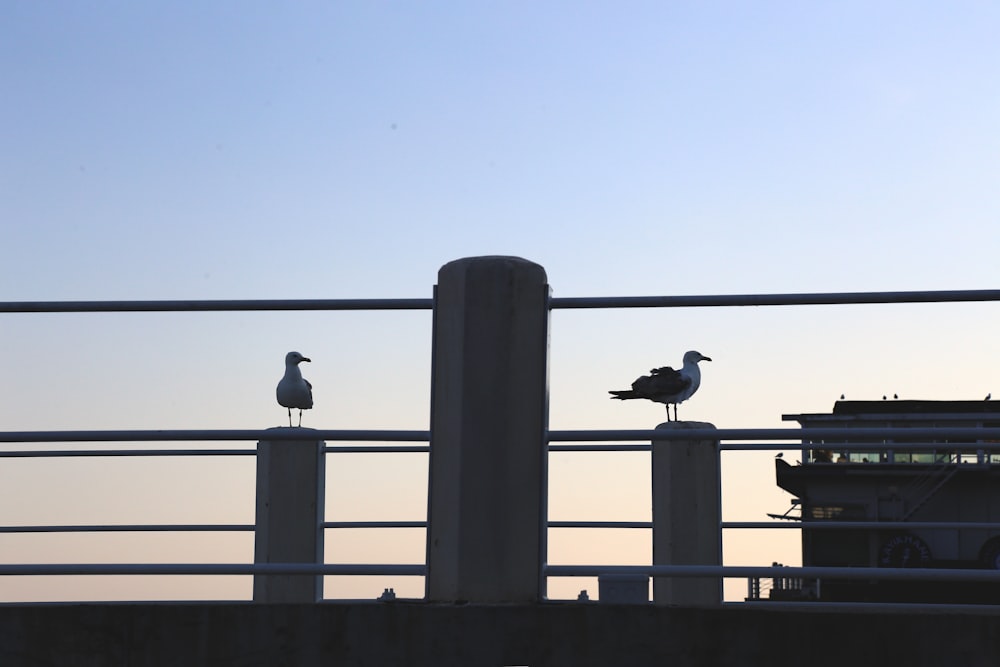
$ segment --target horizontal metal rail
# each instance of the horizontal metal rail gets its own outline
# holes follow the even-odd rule
[[[232,441],[302,440],[367,441],[385,442],[398,441],[430,441],[430,432],[425,430],[317,430],[305,428],[280,427],[271,429],[250,429],[220,430],[198,429],[176,430],[92,430],[0,432],[0,442],[44,442],[48,443],[97,442]]]
[[[761,441],[770,440],[785,440],[799,442],[824,440],[826,445],[834,444],[838,447],[853,447],[883,449],[895,447],[896,443],[875,442],[842,444],[844,438],[856,439],[889,440],[898,438],[907,443],[915,439],[950,438],[986,447],[989,443],[980,443],[976,441],[1000,439],[1000,428],[996,427],[945,427],[906,428],[894,427],[823,428],[763,428],[751,429],[719,428],[632,430],[558,430],[548,432],[549,442],[590,442],[604,440],[622,441],[683,440]],[[941,449],[960,449],[960,443],[929,443],[914,444]],[[802,447],[773,445],[781,449],[796,449]],[[723,447],[735,449],[735,443],[727,443]],[[812,449],[822,443],[803,445]]]
[[[327,521],[320,524],[321,528],[328,529],[361,528],[365,529],[370,528],[427,528],[427,521]]]
[[[650,443],[638,444],[604,443],[598,444],[549,444],[548,449],[549,452],[617,452],[642,451],[647,452],[651,451],[652,447]]]
[[[620,566],[596,565],[545,565],[544,574],[550,577],[591,577],[603,575],[634,575],[654,577],[703,578],[812,578],[848,580],[925,581],[959,581],[989,583],[1000,583],[1000,570],[966,569],[835,567],[712,566],[708,565],[642,565]]]
[[[0,302],[0,313],[62,313],[105,312],[210,312],[253,311],[344,311],[367,310],[428,310],[433,308],[433,298],[403,298],[377,299],[320,299],[298,300],[281,299],[259,300],[144,300],[122,301],[54,301]]]
[[[428,453],[430,449],[429,445],[402,446],[399,445],[395,446],[330,446],[323,448],[325,453],[341,454],[346,453]]]
[[[654,524],[650,521],[548,521],[548,528],[607,528],[630,529],[651,529]]]
[[[985,453],[995,452],[1000,457],[1000,444],[992,443],[869,443],[865,444],[827,443],[812,445],[767,443],[734,443],[722,442],[719,449],[729,451],[786,451],[792,449],[812,448],[836,445],[837,451],[893,451],[899,453],[907,453],[917,451],[958,452],[972,454],[981,450]],[[252,456],[257,454],[256,449],[128,449],[63,450],[0,450],[0,458],[67,457],[183,457]],[[596,445],[584,444],[558,444],[547,447],[549,452],[649,452],[652,448],[651,444],[633,444],[605,443]],[[429,453],[430,445],[362,446],[329,446],[324,448],[324,453],[337,454],[362,453]],[[884,465],[885,462],[874,461],[870,463]],[[851,460],[852,465],[861,463]]]
[[[883,427],[851,428],[847,434],[843,428],[729,429],[704,428],[679,430],[658,429],[630,430],[557,430],[548,432],[549,442],[639,441],[720,440],[726,441],[785,440],[796,442],[825,440],[801,446],[835,445],[839,448],[881,449],[906,447],[948,450],[976,447],[986,449],[990,443],[976,441],[1000,439],[1000,427],[937,427],[915,428]],[[213,430],[205,429],[173,430],[78,430],[56,431],[0,431],[0,442],[53,442],[199,441],[321,440],[382,442],[403,441],[430,441],[430,430],[335,430],[280,427],[272,429]],[[723,449],[795,449],[800,447],[773,444],[739,445],[735,443],[724,443]],[[932,442],[910,443],[911,439],[927,439],[950,438],[963,442],[936,443]],[[901,443],[885,442],[857,443],[857,439],[889,440],[902,437]],[[839,442],[846,437],[851,437],[852,443]],[[565,446],[560,446],[561,451],[571,451]]]
[[[723,529],[780,529],[833,530],[842,529],[899,530],[946,529],[969,530],[1000,530],[1000,522],[936,522],[862,521],[813,520],[802,521],[797,517],[788,517],[792,520],[750,522],[724,521],[719,526]]]
[[[133,449],[61,450],[0,450],[0,458],[71,457],[162,457],[233,456],[256,456],[257,449]],[[337,446],[324,448],[324,453],[340,454],[345,453],[426,453],[430,451],[429,445],[421,446],[351,446],[341,447]]]
[[[937,290],[928,291],[849,292],[761,294],[645,296],[617,297],[553,297],[548,301],[551,309],[638,308],[762,306],[970,302],[1000,301],[1000,290]],[[433,309],[434,298],[374,298],[370,299],[297,299],[213,300],[50,301],[0,302],[0,313],[154,312],[288,311],[424,310]]]
[[[38,525],[26,526],[0,526],[0,534],[21,533],[71,533],[94,532],[231,532],[254,531],[256,527],[252,524],[146,524],[130,525],[56,525],[42,526]]]
[[[137,563],[99,564],[0,564],[0,576],[105,575],[279,575],[287,574],[365,576],[379,575],[426,576],[426,566],[417,564],[317,564],[295,563],[239,564]]]
[[[1000,301],[1000,290],[940,290],[936,291],[910,291],[764,294],[669,296],[604,297],[555,297],[550,300],[550,307],[564,309],[623,308],[708,307],[749,306],[827,305],[953,302],[975,302]]]
[[[24,450],[0,451],[0,458],[73,457],[187,457],[210,456],[256,456],[256,449],[135,449],[110,449],[108,450]]]

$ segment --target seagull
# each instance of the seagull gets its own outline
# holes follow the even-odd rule
[[[609,392],[613,398],[622,400],[635,399],[644,399],[666,404],[668,421],[670,421],[670,404],[674,405],[674,421],[677,421],[677,404],[691,397],[700,387],[701,375],[698,363],[702,361],[713,361],[695,350],[684,353],[682,368],[678,371],[670,367],[655,368],[650,371],[651,375],[640,377],[633,382],[631,390],[614,390]]]
[[[988,393],[984,399],[984,401],[988,401],[991,400],[991,393]]]
[[[276,389],[277,401],[282,406],[288,408],[289,426],[292,427],[292,408],[297,408],[299,412],[299,427],[301,427],[302,410],[313,408],[312,385],[302,377],[299,367],[299,363],[312,361],[296,351],[288,352],[285,358],[285,372]]]

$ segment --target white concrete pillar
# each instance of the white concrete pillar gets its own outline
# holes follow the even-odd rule
[[[317,440],[282,440],[283,432],[307,430],[311,429],[274,428],[272,439],[258,442],[257,449],[255,550],[254,563],[323,563],[323,536],[320,528],[324,504],[324,442]],[[303,603],[314,602],[322,598],[322,575],[254,575],[253,601],[271,603]]]
[[[720,496],[719,443],[717,439],[704,440],[653,440],[652,445],[653,565],[721,565]],[[711,578],[653,578],[654,603],[663,605],[714,606],[721,604],[722,596],[721,581]],[[715,429],[712,424],[700,422],[669,422],[657,425],[657,430]]]
[[[544,551],[546,504],[546,438],[548,407],[548,284],[543,267],[517,257],[479,257],[453,261],[440,269],[435,301],[427,563],[427,598],[432,601],[527,602],[539,600],[541,590],[541,562]]]

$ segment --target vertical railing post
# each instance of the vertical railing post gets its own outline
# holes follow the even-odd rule
[[[324,502],[324,442],[317,440],[294,440],[282,439],[283,434],[293,430],[289,428],[268,429],[274,436],[257,444],[255,551],[254,563],[323,563],[323,540],[321,527]],[[322,598],[322,575],[254,575],[253,601],[267,603],[314,602]]]
[[[427,560],[427,598],[433,601],[528,602],[540,600],[545,534],[547,468],[546,463],[549,291],[543,267],[516,257],[480,257],[458,260],[445,265],[439,272],[434,314],[433,370]]]
[[[653,565],[721,565],[720,500],[721,481],[719,459],[719,441],[715,439],[699,440],[653,440],[652,445]],[[721,605],[721,581],[710,578],[662,578],[653,578],[654,603],[664,605],[711,606]],[[657,430],[714,429],[712,424],[697,422],[668,422],[657,426]]]

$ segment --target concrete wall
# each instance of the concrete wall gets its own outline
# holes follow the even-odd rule
[[[531,605],[437,605],[420,603],[263,605],[245,604],[65,605],[0,607],[0,665],[6,667],[62,665],[152,667],[186,665],[266,666],[291,665],[454,665],[473,666],[532,665],[625,667],[631,665],[808,666],[841,665],[931,665],[994,666],[1000,653],[1000,615],[990,614],[780,611],[743,608],[693,609],[647,605],[553,604]]]

